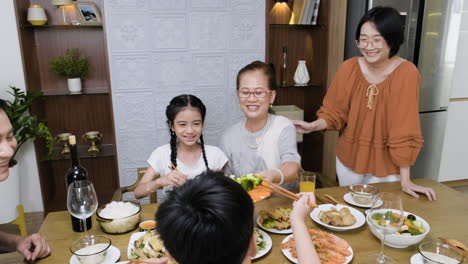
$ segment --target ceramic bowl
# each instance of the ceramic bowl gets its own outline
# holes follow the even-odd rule
[[[349,189],[351,193],[352,198],[356,203],[364,205],[370,205],[372,201],[376,194],[380,193],[379,192],[378,188],[372,185],[362,184],[356,184],[358,185],[353,185],[349,186]]]
[[[423,264],[439,264],[452,263],[456,264],[459,263],[463,263],[464,257],[463,255],[450,248],[448,245],[438,242],[424,242],[419,245],[418,250],[421,255],[423,259]]]
[[[72,243],[70,249],[73,255],[75,255],[78,260],[80,264],[91,264],[102,263],[106,258],[108,250],[111,245],[111,240],[107,237],[96,235],[88,235]]]
[[[395,248],[405,248],[409,246],[414,245],[422,241],[427,235],[430,231],[430,226],[427,221],[420,217],[411,213],[405,211],[404,216],[411,214],[415,216],[417,221],[421,222],[425,230],[424,234],[416,235],[408,235],[390,234],[385,236],[385,245]],[[383,234],[369,221],[373,221],[371,218],[371,214],[368,214],[366,218],[367,223],[371,231],[378,239],[382,240]]]
[[[141,208],[140,204],[136,202],[127,202],[133,204],[138,207],[138,211],[131,215],[123,217],[117,218],[106,218],[101,215],[102,208],[97,210],[96,215],[96,219],[99,223],[103,231],[110,234],[119,234],[128,232],[134,230],[137,226],[140,220]]]

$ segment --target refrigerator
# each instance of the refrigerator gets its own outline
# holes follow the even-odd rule
[[[348,0],[347,13],[347,22],[345,40],[345,59],[360,55],[355,43],[355,32],[360,19],[366,11],[376,6],[391,6],[398,10],[404,22],[404,34],[405,40],[397,55],[412,62],[417,66],[421,76],[419,110],[422,132],[424,139],[424,145],[415,164],[411,169],[411,175],[415,178],[427,178],[438,180],[442,149],[447,118],[447,112],[454,68],[455,63],[463,0]]]

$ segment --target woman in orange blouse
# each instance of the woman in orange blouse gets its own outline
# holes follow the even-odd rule
[[[418,109],[420,75],[416,67],[410,62],[395,55],[403,42],[403,26],[399,14],[395,9],[387,7],[375,7],[367,12],[361,19],[356,32],[356,42],[362,56],[349,59],[341,65],[330,86],[320,109],[317,113],[318,119],[310,123],[298,120],[293,121],[299,133],[308,133],[325,129],[341,131],[336,148],[337,174],[341,186],[363,183],[373,183],[400,180],[403,191],[417,198],[419,193],[424,193],[430,201],[436,199],[435,193],[432,189],[414,184],[410,179],[410,167],[415,161],[423,144]]]

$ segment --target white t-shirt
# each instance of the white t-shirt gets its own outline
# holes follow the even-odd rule
[[[169,167],[171,164],[171,149],[170,144],[166,144],[155,149],[150,156],[147,161],[149,165],[153,168],[153,170],[161,176],[166,176],[170,171]],[[224,166],[228,160],[226,156],[223,151],[217,147],[205,144],[205,150],[209,168],[212,170],[217,171],[222,170]],[[200,157],[196,164],[192,166],[187,165],[178,159],[177,160],[177,170],[183,174],[188,175],[188,179],[191,179],[207,170],[205,163],[203,159],[203,155],[200,155]],[[162,192],[158,193],[158,202],[165,200],[166,193],[172,188],[169,186],[164,187]]]

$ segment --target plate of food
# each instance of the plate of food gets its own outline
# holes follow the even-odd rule
[[[257,234],[257,254],[251,259],[254,260],[262,257],[265,255],[271,250],[272,246],[272,240],[270,236],[265,232],[257,228],[254,229]]]
[[[317,223],[329,229],[336,231],[344,231],[358,228],[362,226],[366,221],[365,216],[359,211],[351,207],[344,205],[336,204],[338,205],[326,204],[321,204],[310,213],[310,217]]]
[[[241,185],[243,189],[247,191],[251,197],[254,202],[260,201],[271,196],[271,191],[269,188],[262,186],[262,182],[263,182],[261,175],[257,174],[247,174],[240,177],[236,177],[234,174],[229,177]]]
[[[353,250],[346,240],[343,239],[329,233],[316,229],[309,229],[310,236],[312,239],[316,249],[319,257],[322,263],[335,263],[346,264],[350,262],[353,258]],[[284,238],[281,245],[282,252],[285,256],[289,260],[294,263],[297,263],[297,253],[294,241],[293,235],[291,234]]]
[[[130,238],[127,250],[127,255],[129,259],[140,259],[142,260],[152,258],[161,258],[166,256],[166,250],[162,241],[156,231],[152,229],[152,231],[141,232],[133,233]],[[168,264],[172,263],[169,260]]]
[[[292,230],[289,217],[292,210],[292,208],[283,208],[279,207],[274,209],[266,210],[261,210],[257,219],[257,223],[259,227],[266,231],[277,234],[291,234]]]

